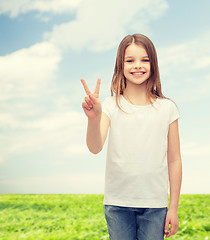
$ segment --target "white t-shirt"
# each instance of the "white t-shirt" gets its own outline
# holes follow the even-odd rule
[[[140,106],[131,104],[120,94],[120,105],[128,114],[124,113],[117,107],[114,96],[107,97],[102,104],[102,111],[106,113],[110,119],[110,126],[107,153],[105,183],[104,204],[130,207],[151,208],[159,208],[168,206],[168,177],[167,154],[167,140],[169,125],[171,123],[180,117],[179,112],[175,104],[171,100],[162,98],[157,98],[153,105]]]

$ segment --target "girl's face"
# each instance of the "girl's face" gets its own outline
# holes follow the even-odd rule
[[[150,76],[150,67],[151,69],[150,62],[147,52],[146,51],[143,47],[134,43],[133,43],[127,47],[125,51],[124,64],[124,75],[126,79],[126,83],[129,84],[135,84],[139,85],[145,82]]]

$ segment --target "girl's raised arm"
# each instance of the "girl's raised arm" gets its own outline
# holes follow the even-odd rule
[[[88,148],[91,152],[95,154],[99,153],[102,149],[107,136],[110,120],[108,116],[104,113],[102,113],[101,104],[99,97],[99,93],[101,80],[100,77],[97,81],[96,87],[94,93],[91,94],[91,93],[84,79],[81,79],[81,81],[85,90],[86,94],[85,100],[82,104],[82,107],[84,111],[88,118],[88,122],[87,133],[86,141]]]

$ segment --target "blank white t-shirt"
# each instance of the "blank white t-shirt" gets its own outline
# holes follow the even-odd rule
[[[170,122],[171,123],[180,117],[178,109],[174,102],[168,99],[162,98],[157,98],[153,105],[140,106],[131,104],[121,95],[119,101],[120,105],[127,114],[123,112],[117,107],[114,96],[107,97],[102,104],[102,111],[107,114],[110,119],[110,128],[109,132],[107,153],[105,182],[104,205],[113,205],[129,207],[152,208],[168,207],[168,178],[167,155],[167,139]]]

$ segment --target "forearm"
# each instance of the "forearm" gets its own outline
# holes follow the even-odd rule
[[[169,209],[177,210],[178,208],[179,199],[181,186],[182,176],[182,168],[181,157],[176,157],[178,158],[173,161],[169,161],[168,164],[169,179],[170,187],[170,200]]]
[[[88,118],[87,134],[86,141],[89,151],[95,154],[99,153],[101,151],[103,146],[102,145],[101,131],[100,129],[101,115],[99,118],[93,119]]]

